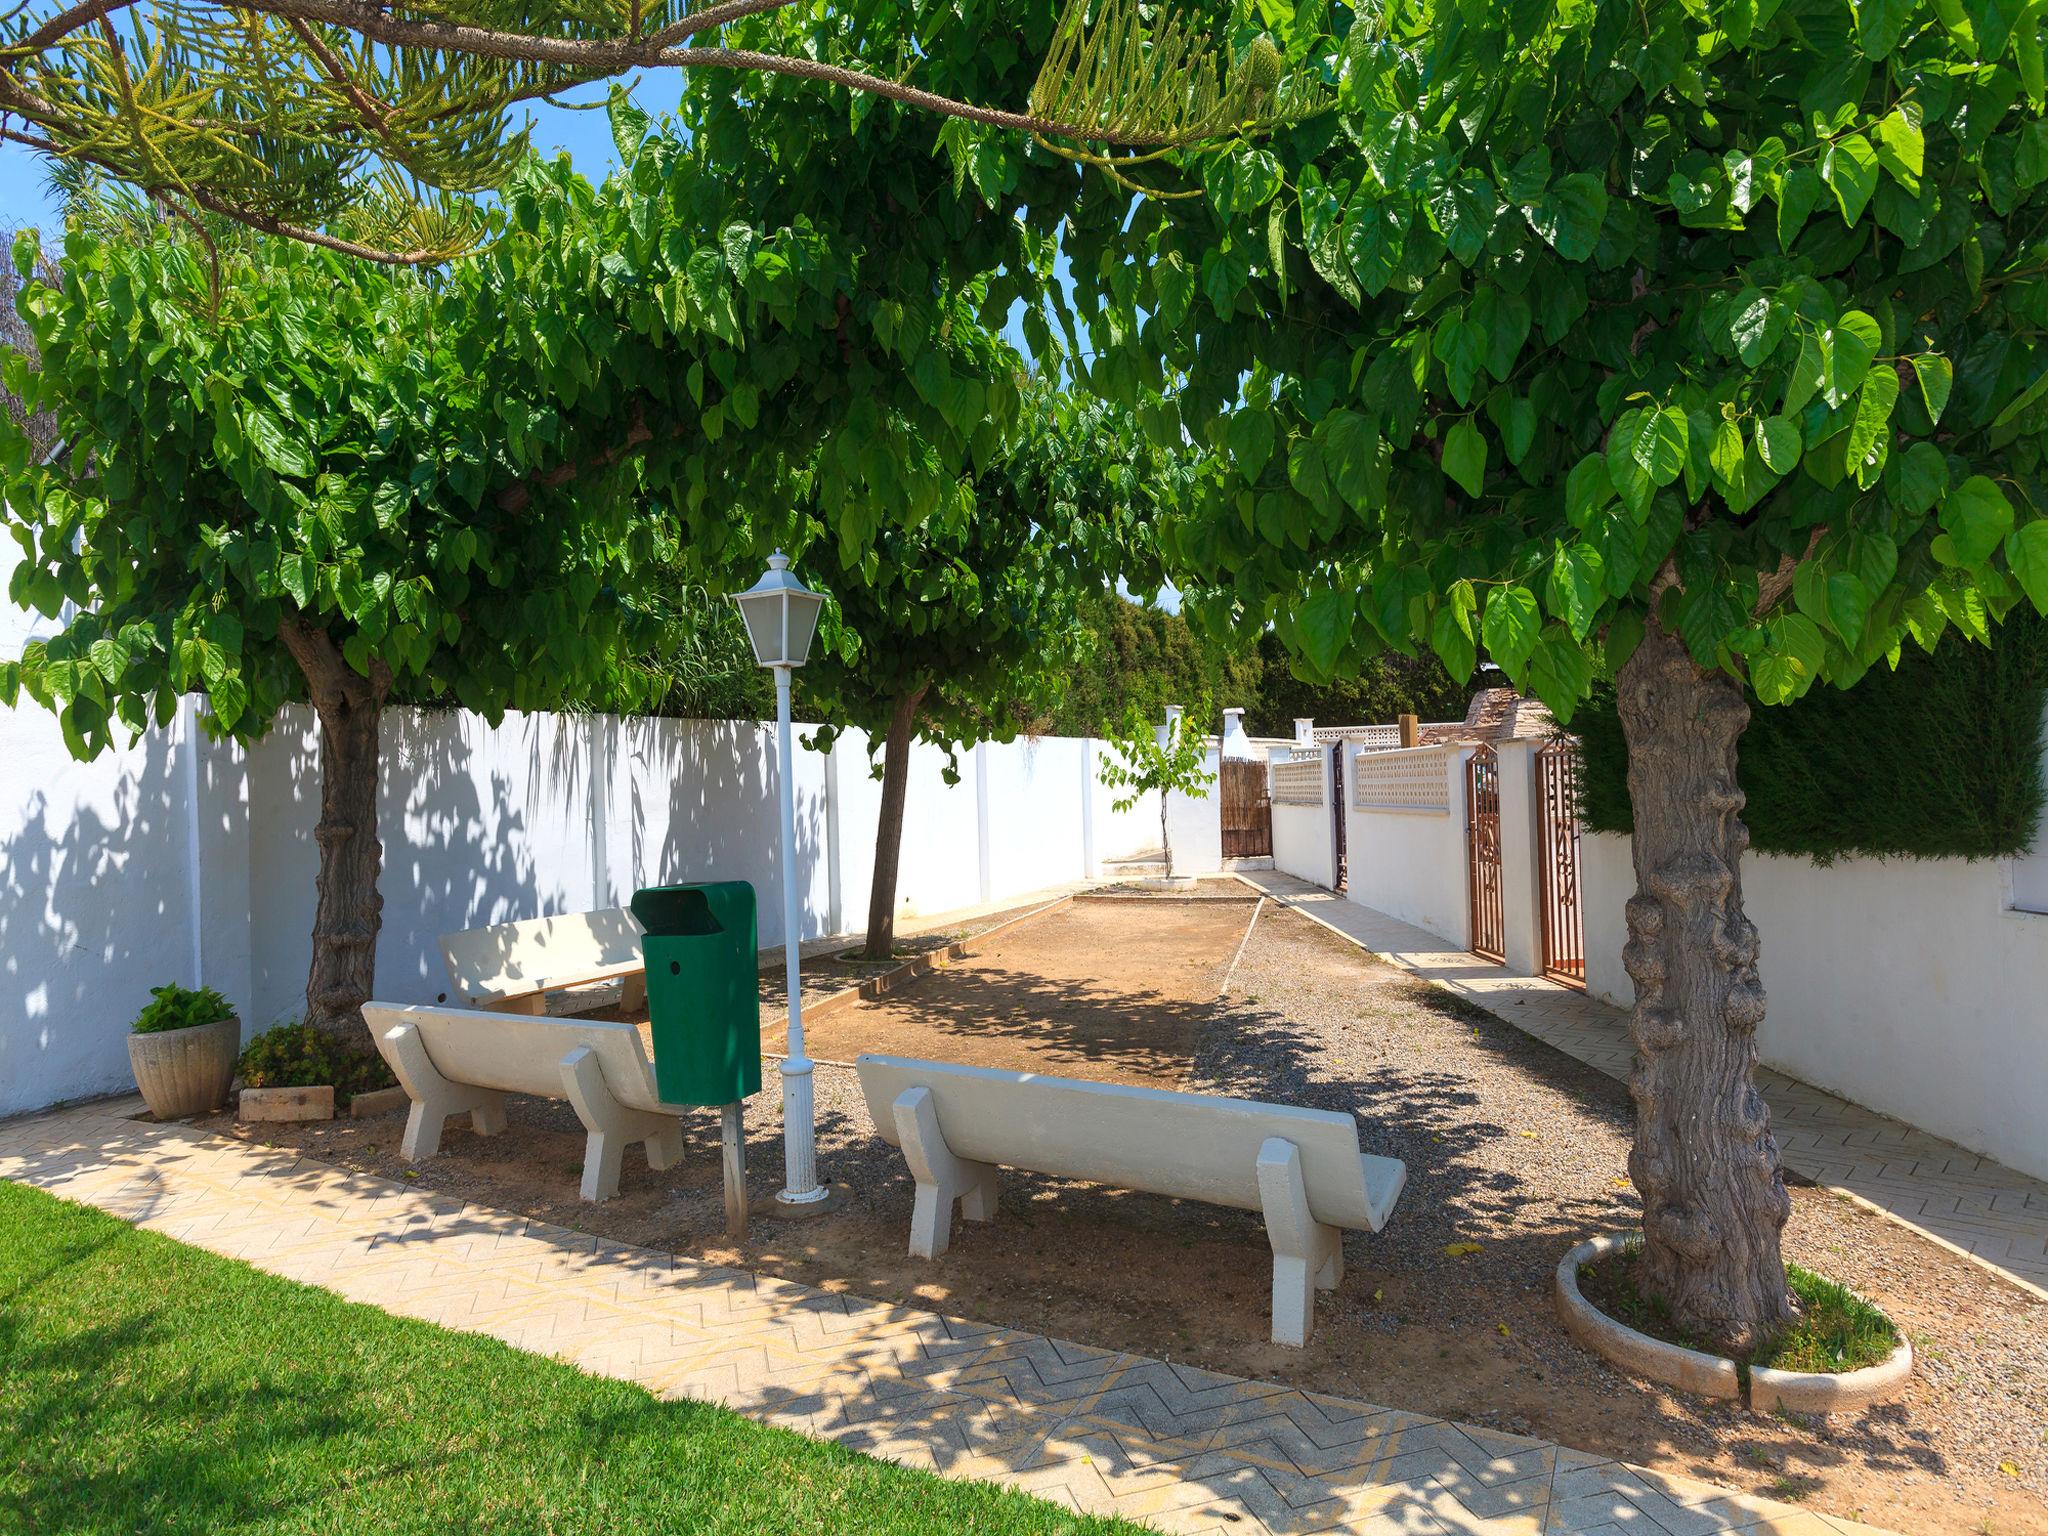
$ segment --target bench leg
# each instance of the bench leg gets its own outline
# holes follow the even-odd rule
[[[681,1124],[677,1117],[629,1108],[617,1101],[606,1084],[597,1057],[588,1047],[578,1046],[565,1055],[560,1064],[565,1093],[587,1131],[585,1162],[580,1190],[583,1201],[598,1202],[617,1195],[624,1147],[631,1141],[647,1142],[650,1165],[657,1169],[671,1166],[681,1153]]]
[[[1257,1174],[1273,1262],[1272,1337],[1275,1343],[1304,1347],[1313,1329],[1314,1289],[1334,1287],[1342,1275],[1341,1234],[1336,1228],[1315,1222],[1309,1208],[1298,1148],[1283,1138],[1273,1137],[1263,1142],[1257,1162]]]
[[[953,1204],[959,1200],[966,1219],[985,1221],[994,1218],[998,1195],[998,1170],[992,1165],[958,1158],[944,1142],[929,1089],[919,1086],[906,1091],[894,1102],[893,1113],[901,1144],[916,1187],[909,1253],[916,1258],[935,1258],[949,1247]]]
[[[647,1007],[647,985],[645,973],[641,971],[627,974],[622,979],[620,1011],[631,1014],[645,1011]]]
[[[497,1091],[452,1082],[435,1068],[413,1024],[400,1024],[387,1031],[382,1042],[387,1062],[412,1101],[401,1145],[402,1155],[410,1162],[436,1157],[446,1122],[453,1115],[469,1112],[476,1133],[490,1136],[505,1128],[503,1095]]]

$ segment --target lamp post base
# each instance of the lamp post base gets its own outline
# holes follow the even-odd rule
[[[837,1182],[819,1185],[813,1192],[813,1198],[797,1202],[785,1202],[783,1192],[755,1199],[750,1206],[750,1215],[763,1219],[805,1221],[843,1210],[852,1198],[851,1186]]]

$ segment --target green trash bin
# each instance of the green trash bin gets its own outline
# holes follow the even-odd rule
[[[632,898],[631,909],[644,930],[642,944],[658,1091],[665,1103],[713,1106],[735,1103],[760,1091],[761,1077],[756,905],[754,888],[743,880],[644,888]]]

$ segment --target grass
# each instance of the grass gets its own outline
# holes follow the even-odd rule
[[[1762,1353],[1740,1364],[1800,1372],[1841,1373],[1877,1364],[1887,1359],[1900,1340],[1895,1328],[1879,1309],[1842,1285],[1792,1264],[1786,1266],[1788,1283],[1801,1308],[1801,1319]],[[1581,1291],[1599,1310],[1634,1330],[1682,1347],[1718,1354],[1714,1346],[1675,1324],[1661,1300],[1642,1296],[1634,1275],[1641,1246],[1634,1244],[1578,1270]]]
[[[1139,1536],[1134,1526],[1084,1517],[994,1485],[947,1481],[694,1403],[672,1402],[488,1340],[393,1316],[174,1242],[31,1189],[0,1183],[0,1529],[45,1533],[458,1533],[690,1532],[690,1536],[971,1533],[975,1536]]]

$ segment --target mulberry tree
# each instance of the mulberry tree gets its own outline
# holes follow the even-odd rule
[[[1070,223],[1067,247],[1097,351],[1089,377],[1106,396],[1135,403],[1163,442],[1189,435],[1216,455],[1202,491],[1165,529],[1165,550],[1197,609],[1232,627],[1271,623],[1311,673],[1342,675],[1383,649],[1431,648],[1461,678],[1482,653],[1566,718],[1599,678],[1614,679],[1630,750],[1637,893],[1627,902],[1637,1125],[1629,1169],[1644,1201],[1644,1281],[1681,1326],[1746,1355],[1792,1316],[1778,1239],[1790,1208],[1754,1066],[1765,1001],[1758,934],[1742,910],[1739,743],[1751,710],[1856,680],[1953,628],[1982,643],[2018,602],[2048,609],[2048,488],[2040,475],[2048,393],[2048,135],[2042,8],[1970,0],[1646,0],[1390,0],[1295,12],[1276,37],[1290,65],[1334,84],[1335,110],[1194,163],[1117,161]]]

